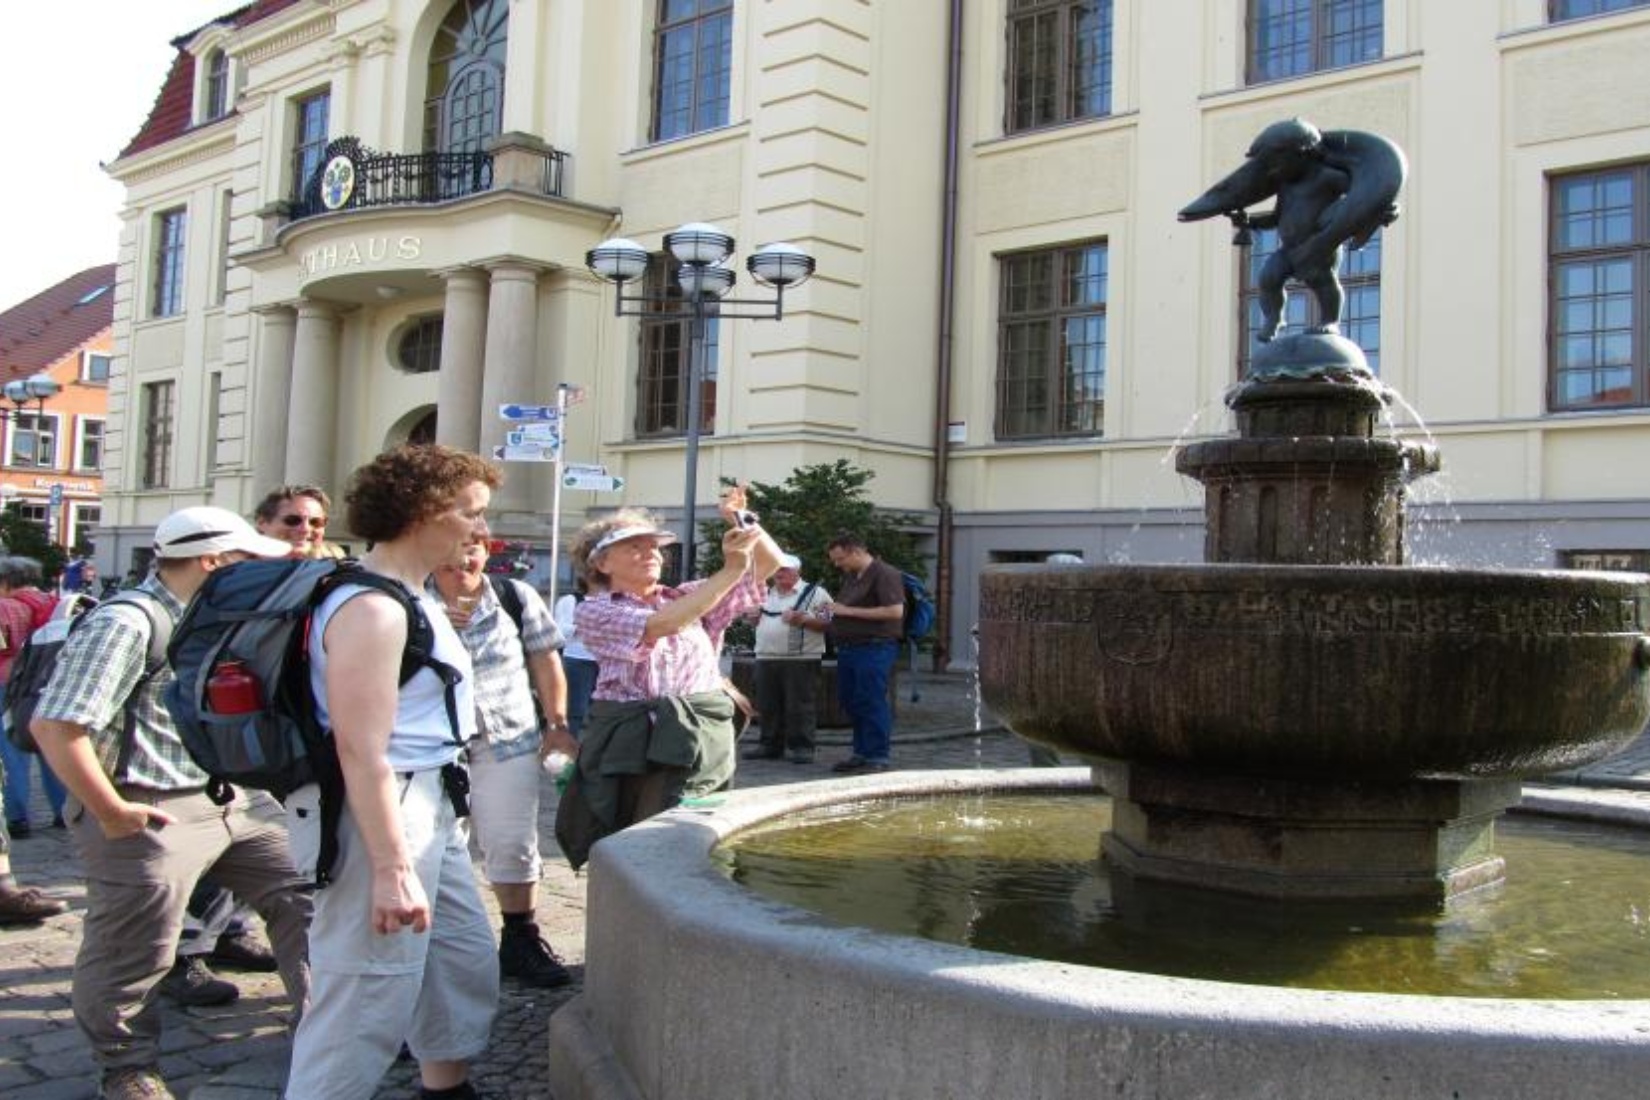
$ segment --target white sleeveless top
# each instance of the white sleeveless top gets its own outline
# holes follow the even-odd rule
[[[455,743],[445,701],[445,687],[434,669],[420,668],[400,689],[394,725],[389,740],[387,758],[392,770],[402,772],[435,769],[456,759],[461,744]],[[469,654],[439,605],[421,591],[412,592],[421,602],[434,634],[433,656],[457,669],[464,678],[455,688],[461,740],[466,741],[476,733],[473,673]],[[327,657],[322,641],[331,618],[348,599],[374,589],[345,583],[327,597],[315,612],[308,641],[311,661],[311,685],[317,704],[317,717],[325,727],[331,726],[325,683]]]

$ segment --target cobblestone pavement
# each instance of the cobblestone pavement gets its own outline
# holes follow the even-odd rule
[[[78,861],[64,830],[37,828],[31,837],[13,843],[13,865],[20,880],[71,902],[71,912],[34,928],[0,930],[0,1095],[10,1100],[84,1100],[95,1096],[96,1069],[69,1010],[69,984],[85,901]],[[162,1067],[177,1095],[198,1100],[277,1100],[287,1058],[286,1011],[275,976],[226,973],[243,991],[238,1002],[218,1009],[167,1009]],[[930,769],[1016,767],[1027,764],[1026,746],[981,710],[971,676],[920,674],[901,679],[896,728],[895,767]],[[490,1050],[473,1068],[478,1088],[498,1100],[553,1100],[545,1083],[549,1015],[576,993],[579,985],[548,992],[525,989],[506,981]],[[551,840],[555,801],[549,786],[540,829],[548,848],[538,910],[539,924],[556,951],[582,976],[585,881],[562,863]],[[848,755],[846,730],[823,730],[817,762],[804,766],[781,761],[742,761],[736,785],[754,787],[828,778],[830,764]],[[1650,793],[1650,738],[1642,738],[1624,754],[1561,780],[1573,784],[1622,787]],[[392,1070],[377,1096],[399,1100],[416,1094],[414,1066],[402,1062]],[[31,816],[37,823],[50,820],[39,794]]]

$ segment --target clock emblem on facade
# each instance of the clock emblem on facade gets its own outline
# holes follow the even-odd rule
[[[329,160],[323,171],[320,183],[320,197],[322,205],[328,210],[337,210],[346,205],[352,197],[356,181],[356,174],[353,162],[347,155],[337,155]]]

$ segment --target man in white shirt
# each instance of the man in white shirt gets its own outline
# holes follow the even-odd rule
[[[817,687],[825,646],[825,622],[811,612],[817,606],[829,605],[832,596],[821,585],[802,582],[799,558],[785,553],[773,578],[756,626],[755,702],[760,716],[760,742],[744,752],[745,759],[776,759],[788,754],[791,763],[808,764],[814,759],[814,737],[817,719]]]

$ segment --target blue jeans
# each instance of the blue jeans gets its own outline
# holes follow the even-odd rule
[[[592,660],[564,656],[562,662],[567,684],[567,721],[574,738],[580,737],[585,724],[592,694],[598,677],[599,663]]]
[[[61,818],[66,795],[65,787],[48,766],[44,757],[24,752],[13,745],[8,735],[0,731],[0,759],[4,768],[3,799],[8,822],[24,822],[28,821],[31,790],[31,770],[37,760],[41,775],[42,785],[54,818]],[[4,706],[4,688],[0,685],[0,712]]]
[[[889,695],[889,680],[898,655],[898,643],[891,640],[840,646],[837,651],[837,684],[839,701],[853,722],[853,755],[872,763],[888,763],[890,759],[893,716]]]

